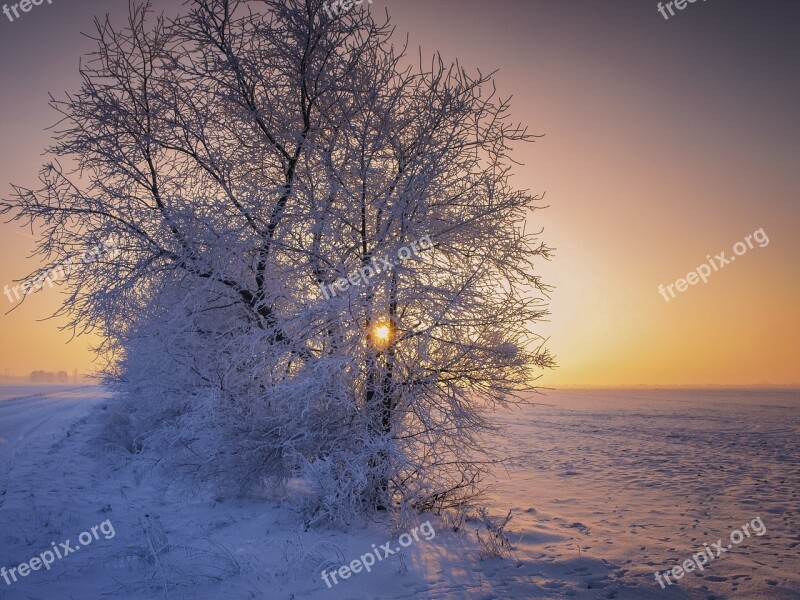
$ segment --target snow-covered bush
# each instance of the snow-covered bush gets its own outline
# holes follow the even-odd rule
[[[491,517],[485,507],[479,507],[478,514],[482,525],[475,532],[481,547],[479,554],[481,559],[502,558],[510,556],[515,556],[513,546],[507,536],[505,529],[512,518],[512,514],[511,510],[504,518]],[[481,535],[481,529],[485,530]]]

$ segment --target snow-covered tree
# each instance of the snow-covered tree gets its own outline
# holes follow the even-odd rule
[[[320,0],[194,0],[179,19],[156,17],[148,6],[132,6],[125,28],[97,21],[97,50],[82,63],[80,91],[51,103],[62,116],[39,187],[19,187],[1,211],[42,230],[39,248],[48,265],[111,236],[118,252],[70,274],[63,311],[80,331],[98,329],[106,341],[100,348],[116,381],[150,408],[166,399],[198,464],[241,486],[299,473],[315,488],[318,511],[334,519],[375,507],[443,508],[474,493],[491,457],[482,441],[493,408],[516,400],[551,358],[530,326],[545,314],[546,289],[533,269],[533,260],[549,257],[549,249],[523,227],[540,199],[511,185],[511,146],[534,138],[509,119],[509,102],[498,97],[492,77],[440,59],[412,61],[404,48],[392,45],[389,21],[377,23],[365,7],[329,16]]]

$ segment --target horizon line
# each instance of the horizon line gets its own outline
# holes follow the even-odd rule
[[[785,389],[800,390],[800,383],[783,384],[759,383],[757,384],[565,384],[545,385],[537,386],[543,389]]]

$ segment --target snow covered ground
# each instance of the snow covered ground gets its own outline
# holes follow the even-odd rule
[[[510,430],[495,441],[515,457],[508,472],[501,470],[486,503],[494,515],[514,514],[507,530],[515,550],[511,558],[480,560],[474,520],[456,533],[432,515],[420,518],[416,526],[430,518],[436,537],[419,535],[404,549],[328,589],[320,576],[387,543],[395,550],[400,533],[379,521],[347,530],[305,529],[292,501],[297,491],[290,486],[280,497],[227,500],[201,497],[158,469],[157,456],[107,454],[97,442],[98,427],[112,400],[99,388],[37,389],[0,389],[0,565],[8,570],[63,543],[78,546],[80,534],[110,522],[89,544],[9,584],[0,579],[0,599],[87,598],[177,599],[312,598],[326,599],[417,598],[484,600],[514,598],[643,599],[800,598],[800,393],[768,391],[560,391],[537,397],[538,405],[504,416]],[[663,590],[653,578],[721,538],[727,546],[730,533],[758,516],[765,526],[764,536],[751,535],[698,572]]]

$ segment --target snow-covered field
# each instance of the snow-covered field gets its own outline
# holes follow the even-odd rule
[[[400,533],[381,521],[347,530],[305,529],[294,508],[297,491],[291,486],[278,498],[226,500],[202,498],[159,470],[157,456],[106,454],[95,438],[111,399],[99,388],[35,389],[0,389],[0,565],[8,570],[67,541],[74,548],[81,533],[106,522],[99,536],[78,550],[7,585],[0,579],[0,599],[168,598],[172,599],[317,598],[324,599],[421,598],[486,600],[512,598],[720,599],[724,598],[795,599],[800,597],[800,393],[771,391],[560,391],[537,397],[538,405],[504,416],[510,430],[495,441],[514,457],[507,471],[500,469],[486,504],[496,516],[513,511],[507,531],[515,552],[510,558],[481,560],[472,520],[457,533],[429,515],[436,537],[419,541],[328,589],[320,576],[387,543],[394,550]],[[759,517],[767,532],[746,537],[730,551],[663,590],[654,579],[655,570],[665,572],[721,538],[727,546],[731,532]]]

